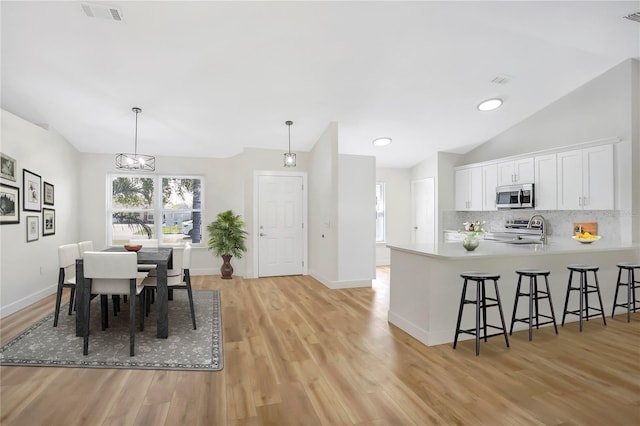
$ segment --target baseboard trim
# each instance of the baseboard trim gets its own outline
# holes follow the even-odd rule
[[[340,289],[357,288],[361,288],[372,287],[372,280],[360,280],[340,281],[336,281],[328,280],[323,277],[314,271],[309,271],[309,275],[330,289]]]
[[[57,292],[57,285],[47,286],[46,288],[35,293],[29,295],[5,306],[0,306],[0,318],[4,318],[29,306]]]

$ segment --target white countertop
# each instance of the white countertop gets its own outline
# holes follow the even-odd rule
[[[450,242],[419,245],[410,244],[386,245],[391,249],[407,252],[429,257],[452,260],[460,260],[478,257],[497,257],[531,255],[550,255],[563,253],[577,253],[625,250],[636,250],[640,257],[640,243],[622,243],[618,241],[608,241],[604,238],[589,244],[582,244],[569,237],[548,237],[548,244],[511,244],[486,240],[480,240],[480,245],[473,251],[468,251],[463,247],[461,242]]]

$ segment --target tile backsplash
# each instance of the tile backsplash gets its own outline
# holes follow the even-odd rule
[[[506,220],[515,219],[529,219],[534,213],[543,215],[547,224],[547,232],[549,236],[571,236],[574,222],[598,222],[598,234],[614,241],[621,241],[620,231],[624,213],[617,210],[593,211],[554,211],[520,210],[499,210],[495,211],[461,212],[455,211],[443,212],[443,230],[460,230],[464,222],[477,221],[486,221],[487,228],[492,231],[503,231]]]

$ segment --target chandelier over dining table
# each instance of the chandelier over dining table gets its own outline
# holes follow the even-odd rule
[[[128,171],[138,171],[151,172],[155,171],[155,156],[140,154],[137,152],[138,138],[138,114],[141,113],[142,109],[138,107],[133,107],[132,110],[136,115],[135,126],[134,153],[120,153],[115,156],[116,169]]]

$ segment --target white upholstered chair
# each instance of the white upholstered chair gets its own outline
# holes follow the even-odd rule
[[[92,251],[94,250],[93,241],[82,241],[78,243],[78,245],[80,257],[83,257],[84,252],[88,251]]]
[[[168,270],[167,284],[169,289],[174,290],[180,289],[187,290],[193,326],[194,331],[196,328],[196,324],[192,290],[190,279],[191,249],[192,250],[191,244],[186,243],[182,255],[182,261],[178,262],[174,258],[174,267]],[[148,291],[155,291],[157,284],[157,276],[149,276],[143,280],[143,284]]]
[[[70,288],[70,295],[69,308],[68,315],[71,315],[75,298],[76,280],[76,259],[80,258],[78,244],[75,243],[59,246],[58,251],[59,269],[59,273],[53,326],[57,327],[61,302],[62,294],[64,288]]]
[[[135,336],[135,299],[143,290],[142,280],[146,274],[138,272],[137,257],[136,252],[99,252],[89,251],[84,253],[84,277],[90,280],[89,288],[91,295],[101,295],[101,301],[103,324],[105,328],[106,306],[107,300],[106,295],[113,295],[128,294],[130,299],[130,323],[129,327],[130,337],[130,356],[134,356]],[[88,344],[90,320],[90,303],[89,303],[83,346],[83,354],[88,355]],[[140,307],[141,311],[140,326],[142,331],[144,323],[143,300],[140,297]]]

